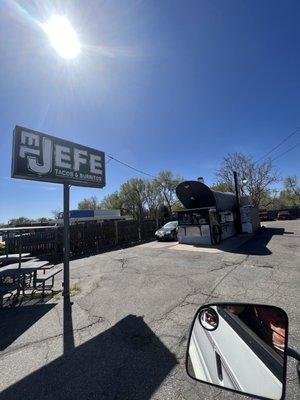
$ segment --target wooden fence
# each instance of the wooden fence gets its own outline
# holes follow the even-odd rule
[[[107,249],[115,247],[119,245],[125,245],[153,239],[156,228],[156,221],[148,220],[142,221],[140,226],[137,221],[129,220],[119,221],[87,222],[70,226],[70,252],[72,256],[95,254]],[[34,255],[51,255],[55,257],[61,256],[63,252],[63,227],[58,227],[55,229],[47,229],[24,232],[21,239],[22,245],[22,252]],[[19,235],[5,237],[4,239],[9,253],[18,253],[20,248],[20,239]]]

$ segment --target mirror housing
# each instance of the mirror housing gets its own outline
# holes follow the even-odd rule
[[[278,400],[284,399],[286,382],[287,349],[288,331],[288,316],[281,308],[265,305],[241,303],[215,303],[202,306],[195,315],[189,337],[186,360],[186,369],[188,374],[192,379],[224,389],[263,399]]]

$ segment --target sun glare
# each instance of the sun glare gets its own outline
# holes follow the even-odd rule
[[[75,58],[79,55],[81,47],[80,43],[75,30],[74,29],[67,18],[62,16],[53,16],[47,23],[43,24],[43,29],[48,36],[50,42],[52,46],[57,52],[60,56],[66,59],[71,59]]]

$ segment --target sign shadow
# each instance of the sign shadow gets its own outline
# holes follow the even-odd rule
[[[27,305],[16,307],[5,307],[0,310],[0,351],[4,350],[8,347],[20,336],[25,332],[54,307],[56,306],[55,302],[50,304],[41,304]]]
[[[128,315],[112,327],[86,342],[72,349],[72,338],[66,339],[65,353],[57,359],[39,369],[3,391],[0,397],[7,400],[29,399],[34,400],[57,400],[62,399],[67,400],[82,399],[147,400],[151,398],[154,393],[178,362],[175,357],[159,339],[144,321],[142,317]]]

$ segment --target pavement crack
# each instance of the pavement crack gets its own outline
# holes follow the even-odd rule
[[[217,268],[211,269],[210,272],[217,271],[230,267],[229,265],[223,265],[225,266],[221,266]]]
[[[50,347],[48,342],[46,342],[47,347],[47,351],[45,357],[45,364],[47,365],[49,362],[50,351]]]
[[[1,358],[18,351],[26,348],[29,347],[42,344],[57,338],[62,337],[65,335],[69,334],[70,332],[75,333],[77,333],[90,328],[91,327],[99,323],[106,321],[106,319],[102,317],[97,317],[97,320],[90,323],[79,328],[76,328],[72,330],[67,330],[65,331],[39,340],[27,342],[22,345],[16,346],[7,351],[3,351],[0,357]]]
[[[123,270],[125,268],[128,261],[127,258],[123,258],[119,259],[115,259],[119,262],[120,262],[121,266],[121,270]]]
[[[232,268],[227,272],[223,275],[223,276],[215,285],[209,293],[205,300],[205,302],[209,300],[212,296],[214,292],[227,277],[233,272],[249,258],[249,255],[247,255],[244,259],[239,262],[234,264],[233,268]]]

